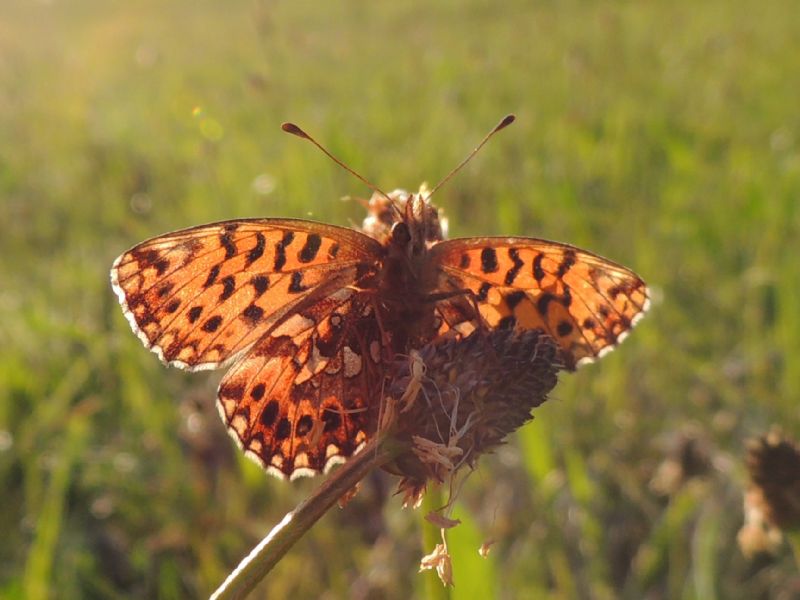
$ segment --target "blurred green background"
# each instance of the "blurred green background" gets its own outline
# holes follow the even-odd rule
[[[629,265],[652,285],[655,306],[624,345],[599,363],[563,377],[550,402],[498,452],[483,459],[464,490],[454,516],[465,522],[451,534],[455,582],[452,598],[778,598],[797,593],[798,579],[788,547],[773,557],[745,558],[735,544],[742,516],[744,441],[776,423],[799,435],[800,343],[800,22],[794,0],[608,1],[439,0],[434,2],[189,1],[3,0],[0,11],[0,596],[7,598],[179,598],[207,596],[246,553],[318,481],[279,482],[239,455],[215,412],[216,373],[185,374],[162,366],[130,332],[107,282],[111,260],[134,243],[172,229],[242,216],[305,216],[342,225],[361,222],[363,208],[341,196],[368,196],[368,190],[308,145],[279,131],[281,121],[296,120],[356,169],[386,189],[438,181],[505,112],[519,117],[437,196],[451,221],[451,235],[520,234],[568,241]],[[258,588],[257,597],[426,598],[417,564],[423,553],[419,514],[401,510],[391,477],[374,475],[347,509],[331,511]],[[488,558],[479,558],[476,548],[489,538],[496,541]]]

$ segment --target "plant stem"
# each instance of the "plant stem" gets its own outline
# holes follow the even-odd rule
[[[212,595],[210,600],[227,600],[244,598],[278,562],[288,551],[332,505],[350,490],[373,469],[385,464],[404,450],[402,445],[390,442],[389,438],[378,436],[333,472],[329,478],[309,497],[298,504],[294,510],[289,512],[230,574],[220,587]]]
[[[424,518],[428,513],[440,510],[445,503],[443,499],[442,489],[440,485],[429,483],[418,513],[423,535],[423,554],[427,554],[434,550],[436,545],[442,542],[441,530]],[[450,591],[439,578],[435,569],[424,572],[425,598],[429,600],[448,600],[450,596]]]

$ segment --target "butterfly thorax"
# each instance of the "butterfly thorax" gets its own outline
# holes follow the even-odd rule
[[[391,345],[395,351],[405,353],[410,346],[429,341],[435,333],[433,304],[425,300],[436,283],[426,267],[428,251],[432,246],[444,239],[446,220],[440,218],[439,210],[429,202],[427,188],[423,185],[419,193],[413,194],[397,189],[386,196],[376,193],[369,201],[370,212],[364,223],[363,230],[381,243],[385,251],[378,284],[378,299],[387,331],[393,331]]]

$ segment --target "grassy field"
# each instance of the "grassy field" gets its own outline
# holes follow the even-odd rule
[[[464,522],[451,535],[457,598],[788,598],[800,585],[793,556],[786,545],[773,557],[745,558],[735,543],[743,519],[744,441],[779,422],[789,434],[800,435],[800,110],[800,21],[791,0],[592,2],[461,1],[413,2],[210,1],[74,2],[5,0],[0,7],[0,491],[0,596],[7,598],[179,598],[207,596],[246,553],[317,481],[279,482],[239,455],[213,408],[218,373],[188,375],[162,366],[130,332],[109,286],[108,271],[114,257],[138,241],[180,227],[241,216],[304,216],[344,225],[362,220],[361,206],[339,198],[369,191],[310,147],[279,131],[285,119],[302,124],[348,163],[384,188],[415,187],[442,177],[504,113],[516,112],[519,122],[496,138],[437,198],[451,220],[451,236],[515,233],[567,241],[629,265],[651,284],[656,299],[650,314],[617,352],[563,380],[535,418],[472,475],[454,514]],[[382,598],[430,597],[416,565],[424,552],[419,514],[401,510],[391,477],[375,474],[348,507],[328,514],[258,588],[263,597]],[[485,539],[497,540],[488,559],[479,558],[477,548]],[[673,482],[663,474],[678,463],[686,476]]]

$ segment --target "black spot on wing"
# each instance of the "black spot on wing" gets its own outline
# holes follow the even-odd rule
[[[275,251],[274,268],[275,271],[280,271],[286,263],[286,248],[290,245],[294,238],[294,233],[291,231],[285,231],[281,240],[276,243]]]
[[[255,246],[250,251],[247,256],[246,262],[246,266],[250,265],[261,257],[264,253],[266,243],[265,238],[263,234],[259,232],[256,235],[257,241]]]
[[[202,306],[194,306],[187,312],[187,317],[190,323],[195,323],[199,317],[202,312],[203,308]]]
[[[204,288],[207,288],[214,284],[218,276],[220,271],[221,265],[218,264],[212,267],[204,284],[203,285]]]
[[[305,244],[298,254],[298,260],[303,263],[311,262],[316,256],[319,250],[321,243],[321,239],[319,235],[315,233],[312,233],[307,236]]]
[[[565,252],[562,260],[558,267],[556,275],[560,278],[564,276],[571,268],[575,264],[576,260],[576,255],[574,250],[568,248]]]
[[[279,441],[286,439],[290,436],[292,427],[291,426],[291,421],[287,417],[283,417],[278,423],[275,433],[275,439]]]
[[[264,275],[257,275],[252,278],[251,281],[256,293],[256,298],[260,297],[267,290],[269,286],[269,280],[268,276]]]
[[[273,399],[269,401],[260,416],[260,420],[262,424],[266,427],[271,427],[275,422],[279,412],[279,405],[278,401]]]
[[[242,313],[242,318],[252,325],[256,324],[262,319],[264,312],[262,308],[255,304],[251,304],[247,307],[246,307]]]
[[[497,329],[513,329],[516,324],[516,318],[509,315],[501,318],[497,324]]]
[[[496,272],[498,269],[497,257],[495,249],[490,247],[485,247],[481,252],[481,271],[486,274]]]
[[[557,334],[561,337],[565,337],[572,333],[573,329],[572,324],[567,321],[562,321],[558,323],[556,330]]]
[[[514,248],[510,248],[508,251],[509,257],[513,262],[513,267],[507,271],[505,279],[505,285],[512,285],[519,272],[524,265],[524,261],[519,256],[518,250]]]
[[[239,401],[243,398],[244,392],[244,386],[240,384],[229,384],[220,388],[219,392],[221,396]],[[241,413],[241,410],[236,412]]]
[[[167,258],[162,258],[154,263],[153,265],[156,270],[158,276],[162,276],[170,266],[170,262]]]
[[[231,258],[235,256],[237,252],[237,249],[230,232],[226,230],[226,232],[220,235],[220,244],[224,247],[226,252],[225,257],[226,260]]]
[[[556,296],[550,293],[544,293],[539,296],[536,303],[536,307],[538,311],[543,317],[547,316],[549,307],[549,303],[556,300]]]
[[[150,323],[159,323],[152,312],[148,312],[136,317],[137,324],[142,328]],[[137,304],[141,304],[142,302],[141,300],[137,300]],[[129,303],[129,307],[135,306]]]
[[[218,329],[221,324],[223,319],[220,315],[215,315],[207,320],[202,326],[202,330],[209,333],[213,333]]]
[[[322,419],[325,424],[322,432],[329,432],[338,429],[341,424],[341,417],[338,411],[326,407],[322,414]]]
[[[505,298],[506,303],[509,309],[513,311],[516,306],[524,299],[526,295],[524,291],[517,290],[506,295]]]
[[[253,387],[250,394],[253,399],[257,401],[261,400],[265,393],[265,383],[259,383]]]
[[[298,420],[295,427],[295,435],[298,437],[302,437],[308,434],[311,430],[313,426],[313,419],[310,415],[306,414],[301,417]]]
[[[545,274],[542,267],[542,263],[544,256],[541,252],[534,258],[533,265],[533,276],[536,281],[541,282],[544,278]]]
[[[294,271],[291,276],[291,280],[288,289],[289,293],[299,293],[308,289],[307,287],[302,284],[302,272],[298,271]]]
[[[564,290],[561,296],[560,301],[564,307],[569,308],[572,302],[572,298],[570,288],[564,283]]]
[[[219,298],[220,301],[224,301],[228,299],[235,291],[235,279],[233,275],[229,275],[221,280],[223,286],[223,290]]]
[[[615,300],[619,295],[624,293],[628,295],[631,291],[631,287],[624,284],[620,284],[612,287],[608,289],[608,294],[611,298]]]

